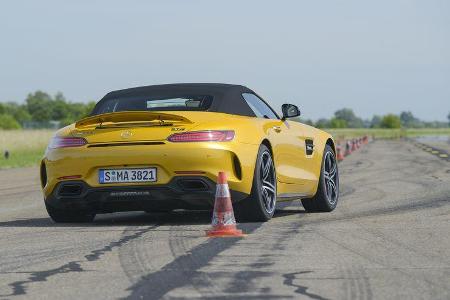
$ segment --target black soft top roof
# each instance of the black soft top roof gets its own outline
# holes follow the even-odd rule
[[[107,94],[97,103],[96,107],[98,107],[101,103],[110,99],[134,97],[144,96],[147,97],[171,97],[193,95],[209,95],[214,97],[212,105],[207,111],[226,113],[254,117],[255,115],[242,96],[243,93],[251,93],[256,94],[252,90],[244,86],[240,85],[213,83],[181,83],[177,84],[169,84],[145,86],[113,91]],[[94,107],[94,114],[96,110]]]

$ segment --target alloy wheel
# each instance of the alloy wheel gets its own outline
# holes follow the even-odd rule
[[[329,202],[333,205],[337,200],[339,192],[338,170],[337,166],[337,162],[333,153],[329,151],[325,153],[324,166],[325,191]]]
[[[265,150],[262,154],[260,162],[260,170],[261,190],[261,194],[265,210],[268,214],[272,214],[275,209],[276,199],[276,176],[273,161],[269,152]]]

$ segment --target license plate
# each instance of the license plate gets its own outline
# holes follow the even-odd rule
[[[116,183],[124,183],[149,182],[153,182],[157,181],[157,172],[156,168],[137,168],[133,169],[103,169],[99,170],[99,184]]]

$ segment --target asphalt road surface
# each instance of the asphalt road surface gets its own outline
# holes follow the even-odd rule
[[[92,225],[62,225],[53,223],[47,216],[43,206],[36,168],[0,171],[0,299],[30,298],[35,299],[109,299],[114,298],[147,299],[182,299],[203,298],[226,299],[393,299],[450,299],[450,162],[421,149],[411,142],[393,141],[377,141],[366,146],[341,163],[341,198],[337,209],[331,213],[306,214],[300,204],[295,202],[277,211],[274,219],[267,223],[249,223],[239,225],[249,236],[242,238],[207,239],[203,231],[209,227],[210,215],[206,212],[176,212],[169,214],[124,213],[98,216]]]

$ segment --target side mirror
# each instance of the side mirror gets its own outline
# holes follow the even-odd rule
[[[301,115],[301,113],[299,109],[296,105],[290,104],[283,104],[282,107],[282,113],[283,115],[282,120],[284,120],[288,118],[291,118],[296,117]]]

